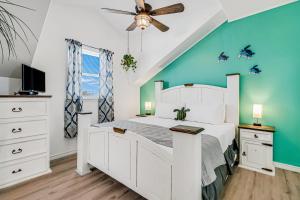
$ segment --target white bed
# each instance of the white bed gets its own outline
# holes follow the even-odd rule
[[[219,141],[222,148],[223,153],[227,150],[228,146],[232,144],[232,142],[235,138],[235,131],[236,127],[235,127],[234,123],[226,123],[215,125],[211,124],[203,123],[188,121],[177,121],[177,120],[161,118],[153,116],[148,116],[150,117],[143,117],[131,119],[129,120],[132,121],[147,124],[155,125],[164,127],[169,128],[173,127],[177,125],[184,125],[189,126],[200,127],[206,129],[200,134],[205,134],[210,135],[217,138]],[[168,148],[170,152],[173,149],[168,147],[162,146],[162,148]]]
[[[201,156],[202,152],[201,147],[201,134],[193,135],[173,132],[173,148],[166,147],[155,143],[136,133],[128,130],[125,134],[119,134],[114,131],[113,127],[92,127],[89,112],[79,113],[77,173],[83,175],[89,173],[91,167],[95,167],[111,176],[146,198],[152,200],[200,200],[202,196],[201,187],[201,164],[202,160]],[[201,127],[206,129],[201,133],[216,137],[219,140],[223,153],[231,143],[232,144],[239,121],[239,74],[227,75],[227,88],[199,84],[187,87],[183,86],[179,86],[163,90],[163,81],[156,82],[155,88],[156,102],[180,104],[186,104],[190,103],[199,104],[222,104],[226,105],[225,123],[216,125],[187,121],[177,121],[170,119],[164,119],[152,116],[144,118],[139,118],[131,119],[131,121],[146,124],[150,124],[168,128],[180,124]]]

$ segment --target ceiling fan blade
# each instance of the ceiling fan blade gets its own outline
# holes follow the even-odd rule
[[[169,29],[169,27],[165,25],[151,17],[151,24],[152,24],[161,31],[164,32],[168,31]]]
[[[163,15],[176,13],[183,12],[184,10],[184,5],[181,3],[177,3],[179,4],[176,4],[165,7],[157,9],[154,10],[150,12],[150,15],[154,16]]]
[[[137,26],[135,21],[125,30],[128,31],[133,31]]]
[[[107,8],[102,8],[102,10],[105,10],[111,13],[120,14],[131,15],[135,15],[137,14],[133,12],[120,10]]]
[[[145,10],[145,1],[143,0],[135,0],[137,7],[141,10]]]

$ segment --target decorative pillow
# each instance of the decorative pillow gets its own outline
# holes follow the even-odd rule
[[[176,116],[175,120],[179,120],[184,121],[186,118],[186,113],[190,111],[190,109],[185,109],[187,108],[183,107],[180,109],[174,109],[174,112],[178,113],[177,114],[177,118]]]
[[[221,124],[225,122],[225,105],[223,104],[216,105],[204,104],[200,104],[198,105],[187,105],[187,107],[189,107],[191,111],[187,114],[186,120],[191,121],[199,122],[203,123],[216,124]]]
[[[171,104],[159,102],[156,104],[155,115],[157,117],[170,119],[174,119],[176,117],[176,113],[172,112],[177,108],[182,106],[175,104]]]

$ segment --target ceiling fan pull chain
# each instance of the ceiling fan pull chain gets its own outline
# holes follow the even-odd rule
[[[141,30],[141,53],[143,50],[143,30]]]
[[[127,31],[127,54],[130,54],[129,39],[129,31]]]

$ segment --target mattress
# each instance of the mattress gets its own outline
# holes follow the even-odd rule
[[[217,125],[196,122],[186,121],[179,121],[170,119],[160,118],[154,116],[151,116],[147,117],[143,117],[131,119],[129,120],[132,121],[147,124],[155,125],[164,127],[169,128],[170,128],[177,125],[183,125],[200,127],[205,129],[202,133],[202,134],[206,134],[214,137],[218,139],[220,143],[223,152],[224,154],[227,149],[229,145],[230,146],[235,138],[235,125],[232,123],[225,123]],[[165,150],[171,151],[171,148],[166,147],[162,146],[162,148],[167,149]]]

